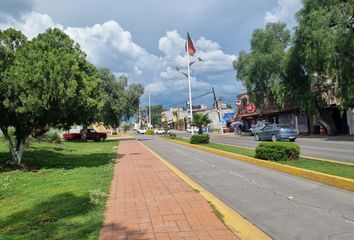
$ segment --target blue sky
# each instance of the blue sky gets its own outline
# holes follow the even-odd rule
[[[254,29],[264,27],[267,22],[285,21],[291,29],[296,23],[293,15],[301,8],[301,0],[180,0],[176,1],[160,0],[102,0],[98,1],[88,0],[0,0],[1,4],[0,13],[0,29],[14,27],[24,32],[28,37],[32,38],[49,27],[58,27],[79,43],[81,47],[87,54],[89,61],[100,67],[108,67],[118,76],[123,73],[127,74],[130,82],[139,82],[152,91],[152,103],[157,104],[167,104],[182,101],[188,98],[188,82],[182,75],[175,71],[175,67],[185,68],[186,64],[184,49],[184,40],[187,30],[191,35],[197,49],[197,55],[201,57],[206,61],[194,64],[192,68],[192,94],[196,96],[215,88],[217,96],[231,99],[241,92],[243,88],[240,82],[236,80],[232,64],[241,50],[249,51],[249,42]],[[211,95],[196,101],[196,103],[211,102]],[[147,94],[141,98],[143,104],[147,102]]]

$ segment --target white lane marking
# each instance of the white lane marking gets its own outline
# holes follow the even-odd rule
[[[263,185],[253,180],[240,175],[232,171],[229,171],[229,173],[240,178],[244,179],[246,181],[251,183],[252,184],[256,185],[260,187],[264,187]]]
[[[354,221],[346,220],[344,221],[348,223],[354,224]]]
[[[243,179],[247,181],[251,181],[251,180],[236,173],[232,171],[229,171],[230,174],[234,175]]]
[[[197,157],[193,156],[194,159],[207,165],[210,166],[210,164],[203,160]]]

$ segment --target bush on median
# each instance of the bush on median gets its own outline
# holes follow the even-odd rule
[[[170,132],[169,135],[171,139],[175,139],[177,136],[175,132]]]
[[[209,143],[209,135],[207,134],[193,134],[190,139],[190,143],[193,144],[205,144]]]
[[[256,148],[256,158],[267,160],[278,161],[285,161],[298,159],[300,154],[300,148],[297,144],[288,142],[264,142],[259,144]]]
[[[146,134],[149,135],[154,135],[154,130],[152,129],[148,129],[147,131],[146,129]]]

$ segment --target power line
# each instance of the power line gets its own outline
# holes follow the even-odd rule
[[[187,103],[188,101],[189,100],[185,100],[183,101],[169,104],[165,104],[162,106],[167,107],[177,105],[184,103]],[[193,99],[191,100],[195,100],[205,96],[212,93],[212,91],[209,91],[205,93],[191,98]]]

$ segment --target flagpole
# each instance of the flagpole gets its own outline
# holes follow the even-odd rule
[[[151,92],[149,88],[149,126],[147,127],[151,127]]]
[[[189,86],[189,99],[190,115],[190,119],[191,123],[190,123],[191,125],[193,118],[192,107],[192,103],[191,86],[190,72],[190,68],[189,64],[190,66],[189,50],[188,41],[189,43],[188,35],[187,38],[186,50],[187,54],[187,69],[189,70],[187,70]]]

